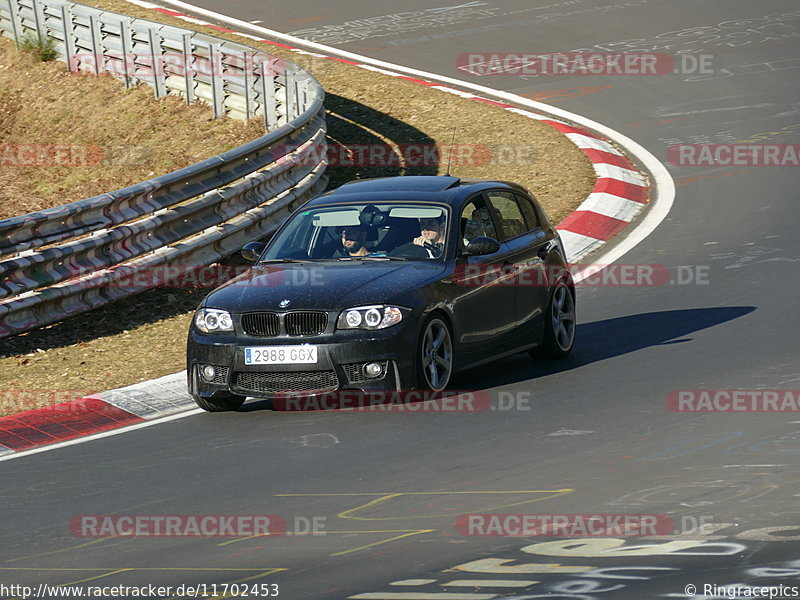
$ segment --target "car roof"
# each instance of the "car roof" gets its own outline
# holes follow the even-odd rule
[[[495,180],[460,178],[447,175],[443,176],[402,176],[357,180],[345,184],[306,203],[306,207],[348,202],[409,201],[443,203],[456,206],[466,195],[490,189],[504,189],[528,193],[522,186],[510,182]]]

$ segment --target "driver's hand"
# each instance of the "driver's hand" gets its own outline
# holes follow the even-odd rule
[[[423,246],[427,243],[426,239],[422,236],[421,236],[414,238],[413,243],[414,244],[419,246]]]

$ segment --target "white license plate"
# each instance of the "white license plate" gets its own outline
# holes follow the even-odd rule
[[[272,346],[250,347],[244,348],[245,354],[245,365],[251,365],[286,364],[316,364],[318,354],[316,346],[308,345],[288,345],[286,346]]]

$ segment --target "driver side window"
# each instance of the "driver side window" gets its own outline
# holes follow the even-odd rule
[[[460,218],[461,232],[464,246],[468,245],[475,238],[481,236],[485,236],[493,238],[497,241],[498,237],[487,206],[482,197],[478,196],[470,201],[463,209]]]

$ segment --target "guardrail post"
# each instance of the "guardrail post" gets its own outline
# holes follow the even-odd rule
[[[262,109],[264,114],[265,129],[268,131],[276,127],[278,119],[277,114],[277,109],[276,92],[272,65],[276,62],[272,60],[270,61],[262,61],[260,64],[261,86]]]
[[[131,19],[126,19],[121,21],[120,28],[121,39],[124,68],[125,88],[129,89],[134,86],[135,76],[135,62],[133,54],[133,43],[131,29]]]
[[[254,81],[253,70],[255,58],[253,54],[243,51],[244,63],[244,78],[245,94],[246,118],[249,119],[253,116],[255,116],[255,111],[254,109],[255,101],[253,85]]]
[[[294,75],[296,73],[292,73],[292,77],[289,77],[289,73],[288,64],[285,70],[284,79],[286,102],[285,106],[287,122],[291,121],[297,114],[297,94],[296,83]]]
[[[279,79],[282,86],[282,91],[277,94],[279,100],[282,99],[282,104],[283,110],[285,117],[287,123],[290,119],[289,112],[289,98],[288,69],[284,66],[283,72]]]
[[[302,101],[301,106],[303,107],[308,106],[308,93],[309,83],[307,79],[304,79],[302,86]]]
[[[94,66],[95,74],[98,75],[103,71],[102,66],[104,66],[104,54],[102,49],[100,25],[95,15],[89,15],[90,28],[90,32],[92,51],[94,55]]]
[[[67,66],[69,71],[78,71],[78,61],[75,50],[74,37],[74,28],[72,11],[70,5],[64,4],[61,8],[62,26]]]
[[[34,17],[37,36],[38,40],[45,40],[48,36],[45,21],[44,9],[38,0],[33,0]]]
[[[19,16],[19,9],[17,4],[18,0],[8,0],[12,29],[14,37],[15,48],[19,50],[20,46],[20,42],[23,35],[23,29],[21,20]]]
[[[209,54],[211,78],[212,101],[214,117],[215,119],[223,116],[225,112],[224,103],[224,94],[222,82],[222,75],[220,50],[218,45],[212,43],[209,46]]]
[[[184,65],[184,78],[186,103],[191,104],[194,100],[195,74],[192,64],[193,60],[193,33],[185,33],[182,38],[183,43]]]
[[[157,99],[166,95],[163,67],[162,54],[160,40],[160,36],[158,36],[154,28],[150,27],[148,30],[148,40],[150,51],[151,61],[151,66],[153,77],[154,94]]]
[[[293,118],[299,116],[302,112],[302,108],[300,108],[306,104],[301,100],[301,91],[300,82],[297,76],[299,69],[296,69],[292,77],[293,94],[294,102],[294,107]]]

